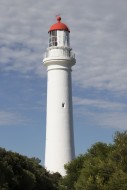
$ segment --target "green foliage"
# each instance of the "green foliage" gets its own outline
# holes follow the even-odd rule
[[[127,190],[127,131],[122,133],[118,132],[114,135],[113,144],[108,144],[99,142],[94,144],[87,152],[86,154],[78,156],[77,158],[73,160],[69,163],[65,165],[65,167],[67,174],[63,179],[59,173],[51,174],[44,168],[40,165],[40,160],[37,158],[28,158],[19,154],[0,148],[0,190]]]
[[[110,178],[110,179],[107,185],[107,189],[106,190],[110,189],[111,190],[115,190],[113,189],[118,190],[127,190],[127,173],[126,173],[119,169],[118,171],[116,170]]]
[[[83,166],[81,170],[81,173],[78,179],[76,184],[74,186],[76,190],[81,189],[94,190],[103,189],[103,185],[108,179],[109,175],[112,171],[112,167],[107,167],[108,163],[108,153],[109,153],[111,149],[110,145],[108,148],[107,144],[101,143],[97,143],[91,147],[92,148],[88,150],[87,154],[84,155],[84,161]]]
[[[118,132],[117,132],[114,137],[114,143],[109,145],[100,142],[95,144],[88,150],[86,154],[80,156],[65,166],[65,167],[67,171],[67,175],[63,180],[63,190],[67,189],[68,190],[110,190],[126,190],[127,188],[127,133],[126,131],[122,133]]]
[[[65,188],[66,186],[68,190],[74,189],[73,188],[74,184],[77,180],[80,174],[80,172],[82,168],[84,162],[84,158],[83,155],[78,156],[76,159],[75,159],[70,162],[70,163],[65,165],[65,168],[67,172],[67,177],[66,175],[64,179],[63,180],[63,182],[65,187],[63,188],[67,189]]]
[[[56,173],[52,174],[52,175],[48,172],[40,165],[39,166],[40,160],[35,158],[31,158],[31,159],[16,153],[10,152],[12,151],[7,151],[4,149],[0,148],[0,190],[47,190],[57,190],[58,188],[58,182],[61,177],[60,174]]]

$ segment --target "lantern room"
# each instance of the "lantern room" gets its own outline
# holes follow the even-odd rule
[[[49,47],[57,46],[58,47],[70,47],[70,43],[69,36],[70,31],[68,27],[63,23],[61,21],[61,17],[58,16],[57,19],[58,22],[52,25],[50,28],[48,34],[49,32]]]

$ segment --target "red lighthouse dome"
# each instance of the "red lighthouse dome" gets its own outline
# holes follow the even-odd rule
[[[59,16],[57,16],[57,20],[58,22],[52,25],[49,30],[48,32],[56,30],[64,30],[70,32],[69,28],[63,23],[61,21],[61,17]]]

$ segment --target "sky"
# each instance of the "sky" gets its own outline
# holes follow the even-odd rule
[[[76,1],[70,0],[35,0],[0,0],[0,147],[31,157],[38,157],[44,165],[46,118],[46,86],[47,81],[46,76],[47,74],[42,62],[44,54],[48,45],[48,31],[51,25],[56,22],[56,15],[62,16],[62,22],[66,23],[70,30],[70,34],[71,46],[76,57],[76,64],[73,68],[72,77],[73,89],[72,87],[73,97],[74,131],[76,156],[84,153],[95,143],[99,141],[107,143],[112,143],[115,132],[127,130],[127,39],[127,13],[126,9],[127,5],[127,0],[80,0]]]

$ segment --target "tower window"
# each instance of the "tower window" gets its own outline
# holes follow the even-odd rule
[[[62,108],[65,108],[65,103],[62,103]]]
[[[52,30],[49,34],[49,47],[53,46],[57,46],[57,31],[55,29],[53,32]]]
[[[69,41],[69,34],[70,33],[66,32],[66,36],[67,46],[70,46]]]

